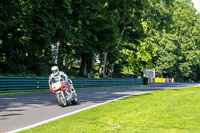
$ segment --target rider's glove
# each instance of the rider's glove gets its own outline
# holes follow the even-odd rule
[[[51,94],[54,95],[55,95],[55,94],[51,88],[50,90]]]
[[[55,95],[55,93],[51,91],[51,94],[54,95]]]

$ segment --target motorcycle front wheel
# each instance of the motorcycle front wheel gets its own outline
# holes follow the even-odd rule
[[[61,91],[59,91],[56,96],[59,103],[62,107],[68,106],[67,105],[66,99],[63,92]]]

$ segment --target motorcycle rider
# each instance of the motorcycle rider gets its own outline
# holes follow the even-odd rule
[[[73,83],[72,82],[68,77],[63,71],[59,71],[59,68],[57,66],[53,66],[51,69],[51,73],[49,77],[49,89],[53,88],[52,87],[52,83],[53,83],[60,80],[64,80],[70,87],[69,86],[70,91],[72,91],[71,95],[68,96],[71,97],[72,97],[72,93],[73,93],[74,95],[76,91],[75,90],[73,86]],[[67,94],[70,94],[67,92],[67,88],[66,91]]]

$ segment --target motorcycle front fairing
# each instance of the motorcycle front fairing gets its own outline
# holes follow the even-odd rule
[[[67,85],[63,83],[65,82],[58,81],[54,81],[51,86],[51,90],[54,94],[55,93],[59,90],[65,90],[66,86]]]

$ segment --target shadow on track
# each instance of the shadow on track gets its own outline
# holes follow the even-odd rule
[[[39,106],[48,106],[52,105],[57,104],[57,101],[51,97],[51,94],[47,93],[41,93],[39,94],[28,94],[20,95],[4,96],[0,96],[0,120],[2,119],[6,119],[15,115],[23,115],[19,112],[25,111],[27,106],[34,108],[39,108]],[[6,113],[6,114],[4,113],[5,111]]]

